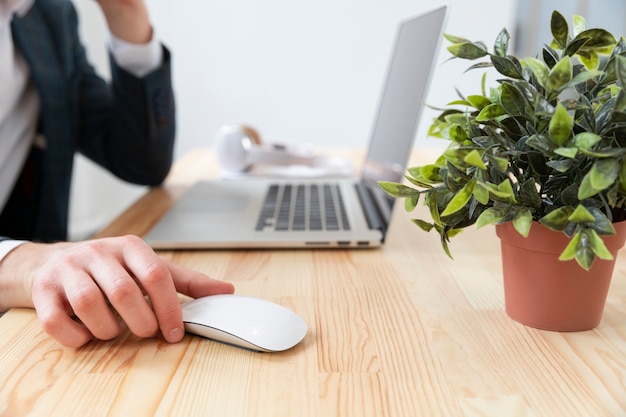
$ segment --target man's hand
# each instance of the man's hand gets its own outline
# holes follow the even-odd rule
[[[148,43],[152,37],[152,30],[146,6],[143,0],[97,0],[102,10],[107,22],[110,32],[118,38],[129,43],[140,44]]]
[[[108,340],[120,334],[120,326],[115,311],[134,334],[140,337],[153,337],[160,332],[168,342],[175,343],[183,338],[184,330],[178,292],[194,298],[214,294],[231,293],[235,290],[232,284],[215,280],[158,256],[143,240],[135,236],[126,236],[73,243],[60,243],[50,244],[26,243],[13,250],[0,263],[0,312],[12,307],[34,307],[44,331],[68,347],[79,347],[94,338]]]

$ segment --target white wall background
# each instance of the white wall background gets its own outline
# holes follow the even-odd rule
[[[220,126],[229,122],[245,122],[257,128],[266,141],[300,144],[310,143],[322,148],[333,146],[364,146],[368,140],[389,60],[398,22],[444,3],[452,5],[446,32],[492,44],[498,32],[505,26],[513,33],[516,5],[513,0],[482,0],[423,1],[419,0],[319,0],[313,3],[289,0],[172,1],[168,0],[146,0],[159,38],[173,51],[174,79],[178,108],[178,130],[176,155],[180,156],[194,148],[211,146],[213,136]],[[74,238],[85,237],[108,222],[142,192],[143,188],[124,184],[78,157],[72,201],[70,234]],[[467,61],[447,61],[449,56],[445,50],[441,53],[427,103],[438,107],[456,98],[455,87],[468,94],[478,92],[480,72],[462,74],[469,65]],[[108,77],[108,63],[105,49],[106,27],[97,5],[93,0],[75,0],[81,16],[81,30],[91,58],[101,73]],[[426,137],[426,131],[435,112],[426,110],[416,136],[416,146],[442,146],[436,139]]]

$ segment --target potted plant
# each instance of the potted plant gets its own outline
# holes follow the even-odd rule
[[[458,36],[444,35],[451,44],[447,50],[456,58],[481,61],[471,66],[472,70],[494,67],[499,77],[495,86],[487,89],[484,74],[479,93],[460,97],[443,109],[430,128],[429,134],[447,140],[450,144],[434,163],[408,169],[406,177],[408,184],[381,182],[380,186],[393,197],[405,199],[405,208],[411,212],[421,201],[429,208],[430,220],[414,219],[414,223],[426,231],[434,230],[440,235],[443,248],[450,258],[449,239],[465,228],[494,224],[501,240],[506,310],[512,318],[530,326],[552,330],[573,331],[593,328],[600,322],[617,252],[624,244],[626,227],[626,122],[626,43],[602,28],[588,28],[584,17],[574,16],[572,34],[566,19],[554,10],[550,24],[553,40],[535,57],[519,58],[508,54],[510,35],[505,28],[497,36],[491,52],[485,43],[471,41]],[[591,296],[593,284],[600,284],[599,295]],[[595,298],[600,304],[585,312]],[[520,250],[511,263],[505,258]],[[563,280],[555,290],[548,287]],[[524,270],[515,273],[516,265]],[[530,258],[538,253],[540,260]]]

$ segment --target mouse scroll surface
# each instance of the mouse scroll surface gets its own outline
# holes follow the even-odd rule
[[[280,305],[261,299],[237,295],[230,294],[226,295],[216,295],[199,298],[182,305],[183,319],[187,331],[201,336],[253,350],[270,352],[287,350],[300,342],[304,337],[307,331],[307,326],[303,319],[292,311]]]

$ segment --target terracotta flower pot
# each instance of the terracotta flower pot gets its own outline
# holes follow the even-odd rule
[[[576,261],[559,261],[558,257],[570,241],[563,233],[552,231],[534,221],[527,239],[516,232],[511,222],[496,225],[496,232],[501,241],[506,312],[514,320],[531,327],[555,331],[581,331],[595,328],[601,320],[614,267],[616,260],[608,261],[597,258],[589,271],[585,271]],[[624,246],[626,238],[626,221],[614,224],[617,234],[613,236],[603,236],[604,242],[615,259],[620,248]]]

